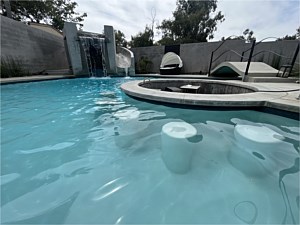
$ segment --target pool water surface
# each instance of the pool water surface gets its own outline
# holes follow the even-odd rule
[[[118,87],[129,79],[76,79],[5,85],[1,87],[1,223],[38,224],[96,224],[129,223],[158,224],[162,223],[267,224],[299,224],[299,121],[261,112],[246,110],[208,110],[175,108],[138,101],[127,96]],[[165,165],[161,157],[161,129],[167,122],[187,122],[196,128],[200,140],[194,143],[196,147],[189,172],[183,174],[172,173]],[[236,125],[244,125],[268,128],[282,136],[280,145],[258,150],[238,144],[234,132]]]

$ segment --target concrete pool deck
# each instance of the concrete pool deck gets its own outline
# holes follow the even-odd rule
[[[128,95],[134,97],[147,100],[168,103],[185,105],[198,106],[228,107],[264,107],[277,109],[295,113],[300,113],[299,99],[297,99],[300,94],[300,85],[296,83],[256,83],[237,81],[222,81],[210,80],[213,82],[243,87],[255,90],[255,92],[238,94],[200,94],[182,93],[161,91],[161,90],[142,87],[139,85],[148,82],[152,82],[147,79],[143,81],[140,80],[128,82],[121,85],[121,89]],[[156,82],[162,81],[162,82],[167,80],[165,79],[155,79]],[[170,81],[175,81],[175,79],[168,79]],[[196,82],[200,80],[188,80]],[[210,81],[205,79],[206,83]],[[181,79],[176,79],[180,81]]]

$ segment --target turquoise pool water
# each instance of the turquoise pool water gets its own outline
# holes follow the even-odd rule
[[[191,109],[181,109],[142,102],[131,98],[122,93],[119,87],[127,79],[76,79],[7,85],[1,87],[1,223],[40,224],[50,224],[129,223],[206,223],[293,224],[299,224],[299,121],[265,113],[247,110],[227,111]],[[191,124],[197,129],[198,139],[195,143],[197,150],[194,154],[190,171],[184,174],[177,174],[168,170],[161,158],[161,130],[163,125],[175,121],[184,121]],[[235,125],[248,125],[268,128],[282,136],[280,145],[258,150],[254,147],[240,146],[234,135]]]

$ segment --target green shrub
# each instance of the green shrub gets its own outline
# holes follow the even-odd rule
[[[143,55],[139,61],[138,62],[138,66],[137,64],[138,70],[138,72],[141,73],[148,73],[150,72],[150,68],[152,65],[153,64],[151,60],[150,61],[147,57],[143,57]]]
[[[24,68],[22,60],[11,57],[1,57],[1,66],[0,64],[1,78],[18,77],[27,76],[31,75],[30,74],[28,70]]]

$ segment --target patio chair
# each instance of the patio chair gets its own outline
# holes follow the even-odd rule
[[[162,61],[160,67],[160,74],[165,75],[176,75],[180,74],[181,69],[183,66],[183,64],[181,58],[176,54],[172,52],[168,52],[163,56]]]

